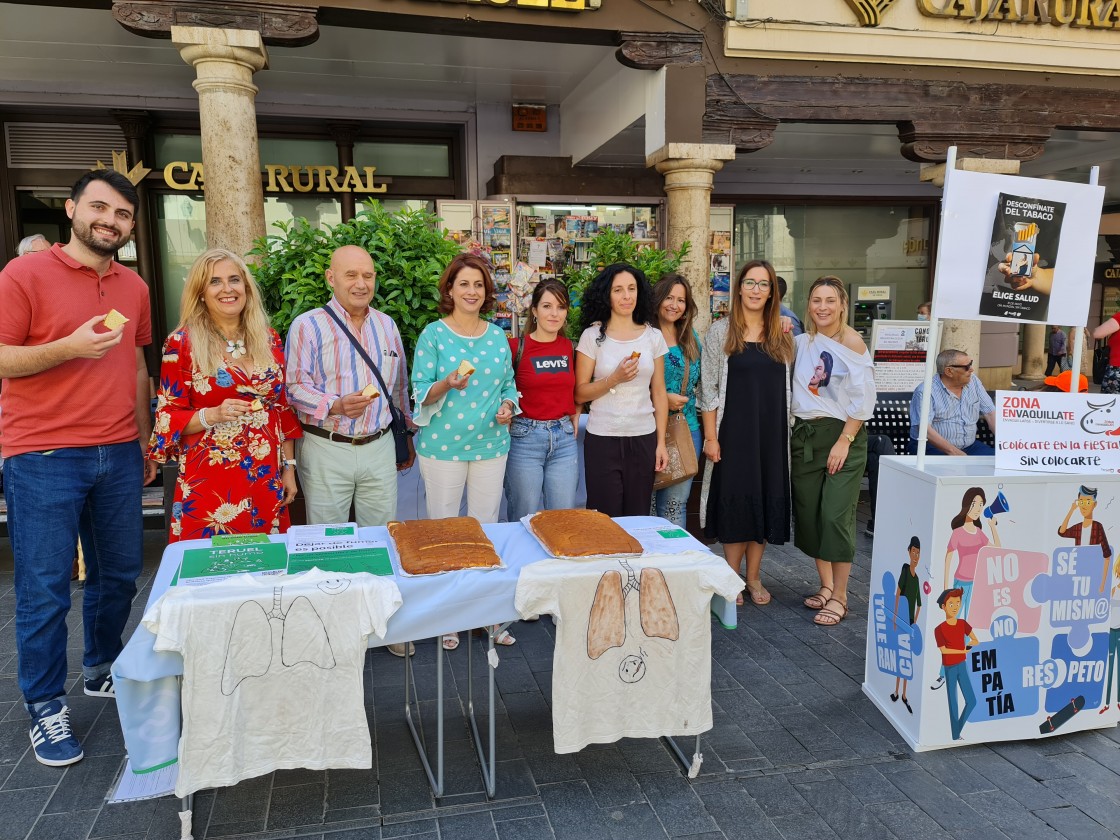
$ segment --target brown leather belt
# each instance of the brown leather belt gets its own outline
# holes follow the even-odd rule
[[[334,432],[330,432],[322,428],[301,423],[301,426],[305,432],[315,436],[327,439],[333,442],[338,442],[347,443],[356,446],[364,445],[375,441],[379,439],[389,431],[389,427],[384,428],[373,434],[368,436],[358,437],[353,437]]]

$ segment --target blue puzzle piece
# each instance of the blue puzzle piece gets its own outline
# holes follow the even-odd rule
[[[1051,654],[1057,676],[1055,684],[1046,691],[1045,706],[1047,712],[1052,714],[1060,710],[1076,696],[1085,696],[1085,709],[1097,709],[1101,705],[1106,675],[1106,659],[1108,648],[1109,635],[1107,627],[1104,632],[1092,634],[1091,645],[1086,655],[1074,654],[1067,636],[1054,636]]]
[[[1109,592],[1101,589],[1105,563],[1101,547],[1093,546],[1055,548],[1052,556],[1051,573],[1037,576],[1031,586],[1031,597],[1038,603],[1049,602],[1049,624],[1057,630],[1068,629],[1069,644],[1073,651],[1083,654],[1090,647],[1092,631],[1106,629],[1110,611]]]
[[[910,625],[907,600],[905,596],[899,598],[897,616],[894,611],[894,598],[897,592],[897,581],[892,572],[885,572],[882,579],[883,591],[873,595],[872,604],[874,623],[875,658],[878,669],[883,673],[909,680],[913,678],[917,669],[916,658],[922,654],[923,640],[921,631],[917,624]]]

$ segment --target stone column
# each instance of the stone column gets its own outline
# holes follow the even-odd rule
[[[340,170],[354,165],[354,144],[360,130],[360,125],[356,123],[337,123],[329,125],[328,129],[336,143],[338,166]],[[341,194],[341,216],[343,222],[349,222],[354,218],[356,211],[356,200],[353,192],[346,192]]]
[[[1022,367],[1021,377],[1026,380],[1040,381],[1044,378],[1046,354],[1048,343],[1049,330],[1046,325],[1024,324],[1023,328]]]
[[[677,250],[685,240],[691,243],[690,255],[679,270],[689,281],[698,310],[694,326],[702,336],[710,324],[709,252],[710,200],[715,172],[719,171],[725,162],[735,158],[735,145],[670,143],[647,157],[647,166],[655,168],[665,179],[664,189],[668,199],[666,247]]]
[[[258,89],[252,82],[253,74],[267,66],[267,53],[258,31],[187,26],[171,26],[172,40],[186,62],[195,68],[197,77],[192,86],[198,91],[205,185],[205,199],[208,247],[223,247],[239,254],[246,254],[257,238],[265,234],[262,184],[254,99]]]
[[[978,320],[964,320],[948,319],[941,322],[939,349],[954,348],[962,351],[978,361],[977,372],[986,388],[992,390],[1011,387],[1012,366],[984,366],[984,360],[980,353],[982,322]],[[1019,160],[979,158],[957,158],[957,169],[995,174],[1018,174],[1020,166]],[[940,187],[944,187],[945,164],[922,164],[920,178]],[[1027,363],[1024,357],[1024,368]]]

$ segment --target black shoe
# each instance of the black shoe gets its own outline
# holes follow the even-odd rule
[[[913,710],[907,700],[907,698],[903,697],[902,700],[903,703],[909,713],[913,714]]]
[[[899,695],[897,694],[892,693],[890,696],[891,702],[895,702],[899,699]]]

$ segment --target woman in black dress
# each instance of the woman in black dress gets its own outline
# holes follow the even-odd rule
[[[790,537],[790,487],[788,453],[789,412],[789,366],[793,357],[792,340],[781,324],[776,274],[771,264],[757,259],[746,264],[731,287],[729,316],[713,324],[703,345],[700,395],[706,462],[701,503],[701,516],[706,535],[722,542],[728,564],[738,573],[745,557],[746,589],[755,605],[769,604],[771,596],[761,582],[761,562],[766,543],[784,544]]]

